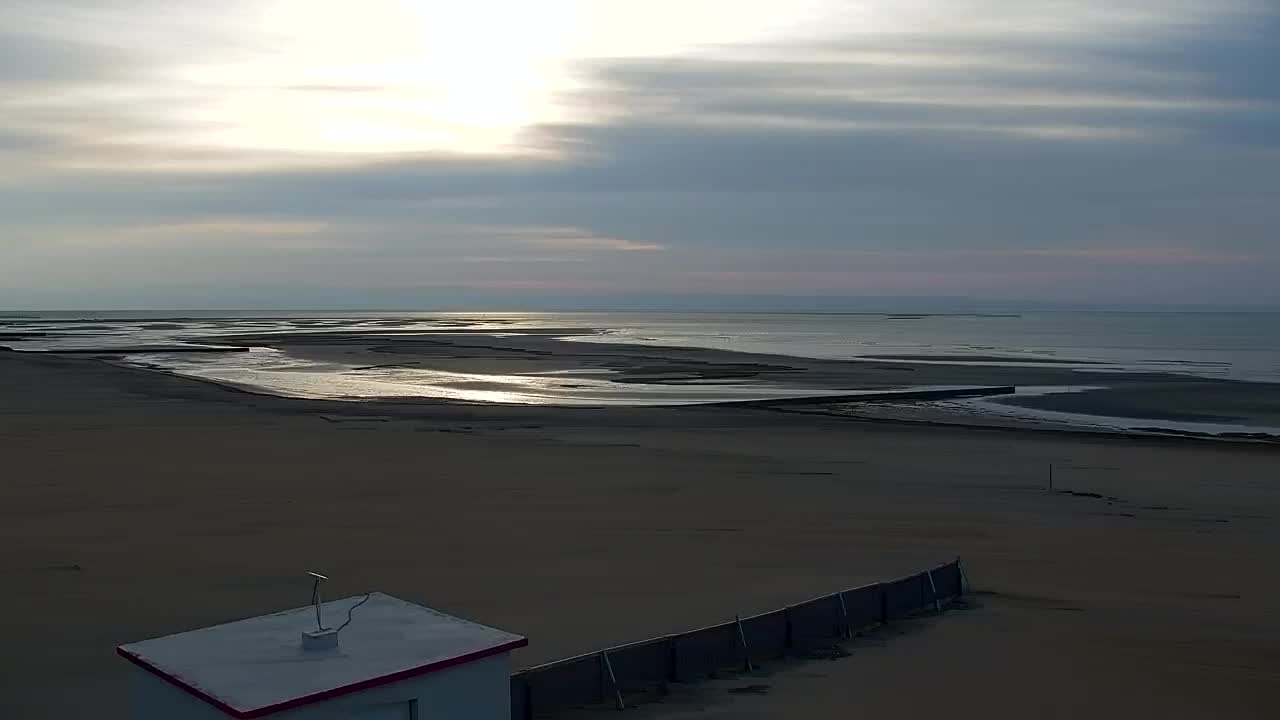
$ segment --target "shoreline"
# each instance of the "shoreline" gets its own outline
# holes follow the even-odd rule
[[[551,426],[577,426],[585,422],[620,423],[642,427],[663,425],[668,417],[697,414],[714,426],[718,419],[734,423],[753,417],[756,424],[767,424],[782,416],[806,416],[805,422],[878,428],[930,428],[947,431],[1034,437],[1060,437],[1103,442],[1137,443],[1155,446],[1225,446],[1269,452],[1280,445],[1280,437],[1237,437],[1181,432],[1173,428],[1101,428],[1084,425],[1060,425],[1023,418],[1011,423],[985,422],[968,415],[932,408],[928,402],[909,404],[919,411],[903,414],[894,403],[866,400],[857,404],[857,411],[841,412],[828,405],[805,406],[803,397],[779,403],[755,401],[646,406],[612,405],[570,406],[511,403],[473,402],[415,396],[360,399],[337,399],[294,397],[270,392],[260,387],[177,373],[168,370],[93,357],[65,356],[57,364],[72,372],[86,372],[106,382],[157,398],[239,404],[282,414],[322,417],[332,421],[357,421],[373,418],[383,421],[467,422],[482,425],[537,422]],[[0,352],[0,362],[6,357],[40,355],[40,353]]]
[[[838,404],[846,399],[863,418],[921,420],[963,426],[1025,425],[1043,429],[1162,434],[1272,442],[1280,435],[1280,383],[1215,378],[1181,373],[1119,371],[1093,360],[988,354],[876,353],[841,359],[675,345],[599,341],[606,328],[568,325],[523,326],[510,318],[463,315],[433,318],[367,318],[357,330],[341,319],[297,318],[289,321],[290,330],[219,335],[159,318],[147,318],[144,327],[162,330],[128,346],[49,348],[49,354],[110,358],[115,362],[276,396],[357,402],[440,403],[585,407],[629,407]],[[1012,386],[1019,391],[987,402],[958,403],[925,396],[908,406],[869,408],[868,393],[891,392],[910,394],[937,388]],[[243,318],[206,318],[200,321],[213,330],[246,330]],[[78,336],[91,342],[101,332]]]
[[[835,360],[692,347],[581,342],[570,337],[579,329],[545,328],[534,332],[514,334],[483,331],[422,333],[334,332],[223,336],[219,341],[229,345],[270,347],[290,357],[320,363],[369,364],[356,370],[399,368],[432,372],[560,376],[564,385],[601,386],[598,405],[628,406],[627,401],[610,402],[608,386],[702,391],[719,383],[726,387],[786,388],[791,397],[726,398],[678,404],[699,405],[792,405],[837,403],[842,395],[854,396],[873,391],[915,392],[944,387],[996,387],[1045,388],[1089,386],[1082,392],[1016,393],[990,402],[1028,411],[1021,422],[1038,426],[1112,423],[1125,432],[1197,433],[1188,423],[1230,426],[1221,432],[1255,435],[1252,439],[1273,440],[1280,425],[1280,384],[1205,378],[1181,374],[1112,372],[1036,363],[1020,366],[876,359]],[[922,404],[941,422],[982,426],[992,418],[952,413],[943,406]],[[454,399],[423,397],[425,401],[450,402]],[[868,398],[849,397],[849,401],[871,402]],[[661,401],[635,404],[661,406]],[[556,405],[554,396],[544,404]]]

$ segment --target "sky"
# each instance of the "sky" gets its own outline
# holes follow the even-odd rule
[[[0,4],[0,309],[612,307],[792,307],[808,298],[825,308],[898,298],[1098,306],[1280,308],[1280,62],[1280,3],[1275,0],[688,0],[326,1],[7,0]]]

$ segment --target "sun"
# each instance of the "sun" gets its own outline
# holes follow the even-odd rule
[[[368,153],[426,150],[465,152],[508,152],[525,128],[540,122],[556,122],[561,116],[554,95],[568,83],[566,67],[582,32],[574,13],[507,2],[417,3],[370,0],[360,3],[281,0],[251,19],[255,29],[245,51],[179,67],[177,78],[185,88],[198,88],[198,101],[176,112],[188,114],[188,126],[200,144],[287,152]]]
[[[193,96],[176,107],[189,140],[201,146],[305,154],[344,154],[443,151],[463,153],[520,153],[525,132],[536,125],[582,119],[583,105],[567,101],[580,86],[581,60],[668,56],[724,43],[752,42],[790,26],[776,6],[720,0],[652,0],[644,3],[607,0],[421,0],[276,0],[256,10],[235,15],[237,44],[208,58],[196,58],[172,70],[177,84]]]

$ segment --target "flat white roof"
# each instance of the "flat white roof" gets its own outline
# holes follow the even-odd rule
[[[328,650],[303,650],[299,634],[317,629],[314,607],[310,606],[120,646],[118,654],[237,718],[254,718],[481,659],[528,645],[526,638],[455,617],[381,593],[372,593],[367,602],[354,609],[352,622],[340,632],[338,648]],[[323,603],[322,613],[326,627],[335,627],[346,621],[349,610],[363,599],[363,595]]]

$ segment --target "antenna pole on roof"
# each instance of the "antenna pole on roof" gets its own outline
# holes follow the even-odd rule
[[[319,590],[321,581],[329,579],[328,577],[314,572],[308,571],[308,575],[312,576],[314,580],[312,596],[312,603],[314,607],[316,616],[317,628],[320,632],[324,630],[321,618],[321,603]]]

